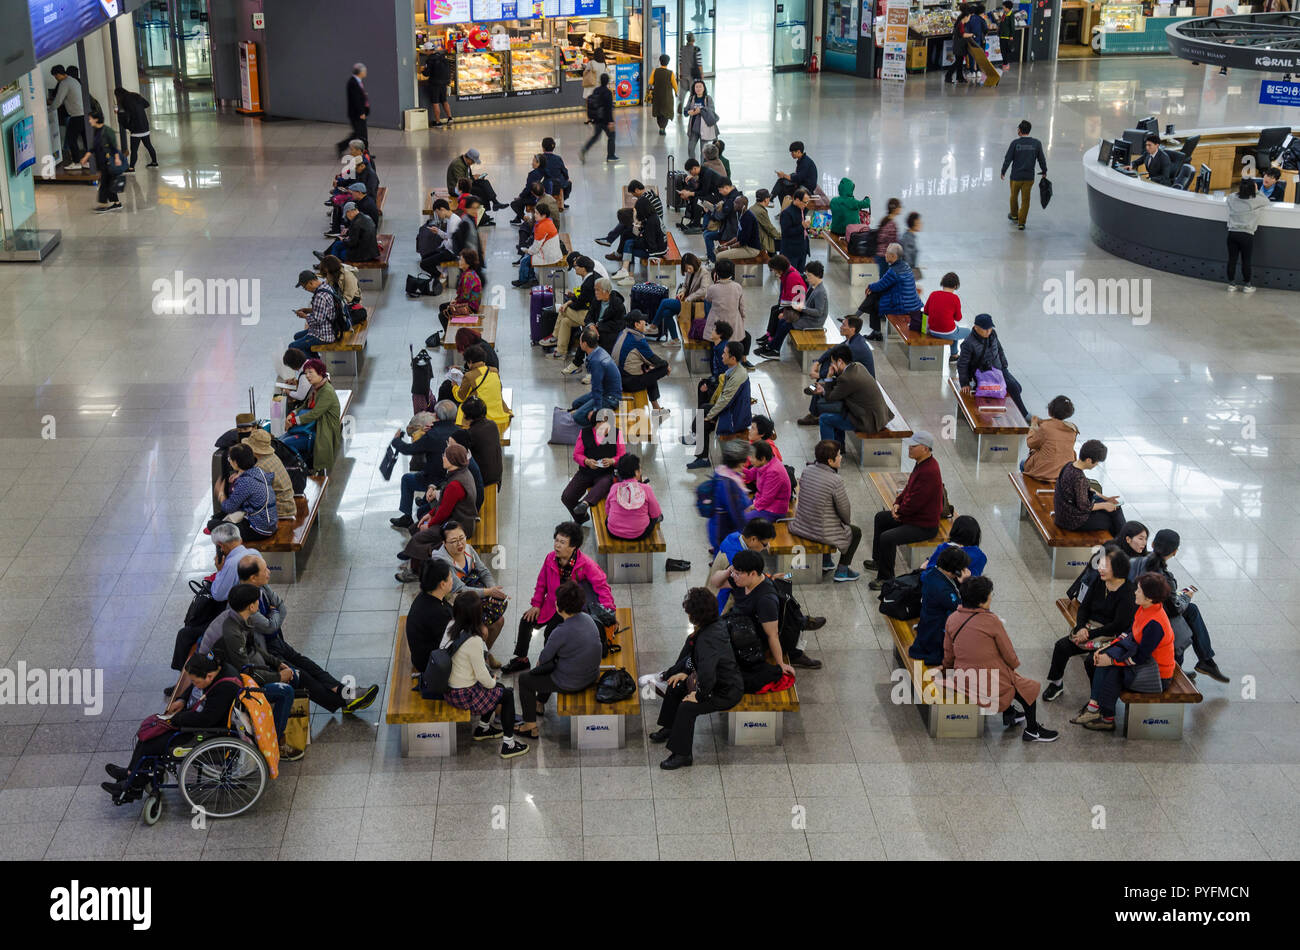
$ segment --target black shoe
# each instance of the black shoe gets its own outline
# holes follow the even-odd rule
[[[146,167],[159,167],[157,162],[155,161],[147,164]]]
[[[494,219],[485,214],[478,224],[479,228],[495,227],[496,223]]]
[[[1016,215],[1008,212],[1007,219],[1011,221],[1015,222],[1017,219]]]
[[[473,730],[472,737],[474,741],[482,741],[498,739],[503,737],[503,731],[501,727],[490,724],[485,724],[480,721]]]
[[[508,204],[497,201],[494,202],[494,206],[491,210],[499,211],[504,209],[508,207]]]
[[[408,528],[415,524],[411,516],[403,514],[399,518],[390,518],[390,525],[396,528]]]
[[[319,261],[323,261],[323,258],[326,256],[324,252],[312,250],[312,255]]]
[[[1063,688],[1062,684],[1049,682],[1043,692],[1042,697],[1045,702],[1052,702],[1059,698],[1063,692]]]
[[[523,218],[517,217],[512,219],[508,222],[512,225],[519,225],[523,223]]]
[[[691,562],[686,560],[671,558],[667,558],[665,562],[665,568],[666,572],[688,572],[691,568]]]
[[[804,622],[803,629],[806,631],[814,631],[820,629],[826,625],[826,618],[819,616],[806,616]]]
[[[607,156],[605,160],[608,162],[620,161],[620,157],[615,155],[616,156]]]
[[[517,657],[512,659],[504,665],[502,667],[500,672],[504,675],[512,674],[528,670],[530,665],[527,657]]]
[[[674,753],[660,763],[660,768],[666,770],[675,770],[684,767],[689,767],[693,765],[693,757]]]
[[[882,334],[877,331],[873,331],[866,336],[866,340],[873,342],[883,342],[884,339]]]
[[[869,582],[868,586],[870,590],[877,591],[881,590],[886,582],[889,579],[878,577]]]
[[[572,514],[574,520],[577,524],[581,525],[585,523],[589,520],[589,511],[590,507],[585,501],[579,501],[574,507]]]
[[[1022,735],[1022,740],[1026,742],[1051,742],[1056,741],[1059,737],[1059,732],[1048,729],[1040,724],[1035,730],[1025,729]]]
[[[780,353],[774,350],[766,348],[759,348],[754,350],[754,355],[766,360],[780,359]]]
[[[863,561],[863,566],[864,570],[869,571],[877,571],[877,566],[875,561],[869,559]]]
[[[1018,224],[1018,227],[1017,225],[1019,231],[1024,231],[1027,227],[1023,224]]]
[[[823,665],[822,661],[815,659],[801,651],[791,655],[791,665],[795,667],[809,669],[820,669]]]
[[[379,686],[376,684],[371,684],[364,692],[346,704],[343,708],[344,713],[355,713],[372,705],[379,692]]]
[[[593,242],[601,246],[608,247],[612,246],[612,241],[606,238],[596,238]]]
[[[105,772],[119,783],[123,782],[129,777],[129,770],[123,767],[110,763],[105,765]]]
[[[1017,724],[1025,723],[1025,714],[1017,707],[1013,703],[1003,714],[1003,723],[1005,728],[1009,728]]]
[[[652,742],[657,743],[664,743],[671,737],[671,729],[664,727],[657,730],[649,734],[647,738]]]
[[[1230,678],[1223,673],[1212,658],[1198,661],[1194,668],[1195,672],[1204,674],[1219,682],[1226,683],[1230,682]]]
[[[798,426],[815,426],[819,424],[819,418],[810,414],[806,414],[796,421]]]

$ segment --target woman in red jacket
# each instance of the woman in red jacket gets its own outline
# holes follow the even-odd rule
[[[1170,595],[1169,584],[1160,573],[1148,572],[1139,576],[1135,593],[1137,608],[1131,632],[1123,634],[1111,645],[1095,653],[1091,700],[1081,713],[1070,721],[1095,731],[1113,731],[1116,701],[1123,690],[1147,693],[1160,693],[1169,687],[1175,669],[1173,632],[1163,604]]]

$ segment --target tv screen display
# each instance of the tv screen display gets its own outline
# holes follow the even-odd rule
[[[429,0],[427,7],[427,22],[433,26],[445,24],[470,22],[471,18],[470,0]]]
[[[13,125],[11,130],[12,150],[12,166],[14,175],[34,164],[36,160],[36,154],[33,117],[27,116]]]
[[[35,56],[37,60],[43,59],[70,45],[79,39],[120,14],[122,10],[121,0],[28,0]]]
[[[1106,165],[1110,164],[1113,147],[1113,141],[1109,140],[1102,140],[1099,150],[1098,157],[1098,162]]]

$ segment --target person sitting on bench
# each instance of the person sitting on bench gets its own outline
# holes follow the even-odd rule
[[[715,262],[716,258],[715,244],[719,241],[731,241],[738,233],[738,220],[735,204],[736,200],[744,196],[735,187],[729,178],[723,177],[718,186],[718,197],[708,215],[706,229],[703,235],[707,259],[711,262]]]
[[[479,593],[482,603],[484,621],[487,626],[485,637],[490,651],[504,623],[509,596],[505,590],[498,585],[492,571],[469,542],[464,527],[453,520],[444,523],[442,527],[443,544],[432,552],[431,560],[439,559],[448,561],[453,567],[453,599],[466,589],[475,589]]]
[[[861,575],[851,569],[851,563],[862,538],[862,529],[851,522],[851,505],[845,483],[839,472],[842,460],[842,443],[824,438],[814,447],[814,461],[800,472],[798,501],[794,520],[790,527],[791,534],[839,549],[841,553],[837,566],[831,554],[823,555],[823,572],[834,570],[834,582],[849,582],[858,580]]]
[[[963,392],[969,394],[977,381],[976,374],[996,369],[1002,374],[1008,396],[1026,419],[1030,415],[1023,401],[1021,384],[1009,371],[1006,353],[997,334],[991,315],[983,313],[976,316],[973,322],[972,333],[961,344],[957,365],[959,383]]]
[[[1112,640],[1131,628],[1136,608],[1133,583],[1129,580],[1130,558],[1121,547],[1115,544],[1106,544],[1096,559],[1096,579],[1087,585],[1081,596],[1072,631],[1055,642],[1043,698],[1045,702],[1055,701],[1063,692],[1063,677],[1070,658],[1083,655],[1086,674],[1091,682],[1093,672],[1092,655],[1097,648],[1083,644]]]
[[[977,519],[969,515],[960,515],[953,520],[949,535],[949,540],[937,546],[923,567],[928,568],[934,566],[939,555],[946,549],[953,547],[961,548],[968,555],[970,572],[973,577],[982,575],[987,564],[987,555],[980,549],[981,529]]]
[[[602,632],[593,618],[585,610],[585,593],[580,584],[570,580],[561,585],[556,594],[556,614],[562,621],[546,635],[544,646],[535,666],[518,674],[517,684],[520,694],[522,721],[517,727],[518,734],[535,738],[539,735],[537,719],[542,714],[552,693],[581,693],[597,682],[603,653]]]
[[[377,226],[374,219],[363,213],[355,202],[348,201],[343,207],[343,217],[346,222],[346,227],[341,238],[335,241],[326,252],[312,251],[313,255],[320,261],[328,254],[334,255],[341,261],[353,263],[374,261],[379,258],[380,252],[377,240]]]
[[[949,547],[940,551],[935,563],[924,568],[921,577],[921,607],[914,640],[908,650],[908,656],[921,661],[928,666],[941,666],[943,662],[944,631],[947,619],[960,604],[960,584],[972,575],[969,566],[969,558],[960,547]]]
[[[686,465],[687,469],[698,469],[710,467],[709,452],[711,436],[716,429],[726,433],[742,433],[748,430],[751,420],[749,372],[743,366],[743,346],[733,339],[726,343],[723,354],[724,372],[711,397],[711,406],[705,413],[703,420],[703,433],[695,433],[698,451],[694,459]],[[699,423],[699,417],[697,412],[697,428]]]
[[[815,384],[813,392],[821,397],[818,420],[820,438],[843,444],[846,432],[871,434],[884,430],[894,416],[877,381],[860,362],[853,360],[851,348],[844,343],[833,348],[829,367],[830,377],[828,382]]]
[[[666,296],[658,304],[653,320],[657,333],[655,340],[681,341],[677,319],[683,308],[691,308],[696,301],[703,301],[706,320],[703,338],[709,339],[709,317],[713,306],[707,299],[707,293],[719,275],[716,271],[711,274],[694,253],[686,252],[681,257],[682,280],[673,296]]]
[[[822,330],[825,324],[828,308],[827,290],[823,284],[824,266],[821,261],[812,261],[806,265],[804,275],[806,294],[801,295],[796,291],[787,308],[778,310],[778,318],[774,327],[770,325],[767,337],[760,343],[754,354],[765,359],[779,359],[781,347],[789,333],[794,330]]]
[[[703,232],[703,220],[706,213],[719,198],[719,187],[724,179],[713,170],[702,167],[696,159],[692,158],[685,163],[686,178],[684,182],[685,187],[679,190],[679,197],[686,200],[683,223],[679,228],[684,234],[694,234]]]
[[[1086,473],[1107,459],[1108,451],[1106,445],[1098,440],[1089,439],[1080,447],[1078,459],[1065,464],[1057,474],[1054,491],[1052,518],[1054,524],[1063,530],[1080,532],[1105,530],[1113,537],[1118,535],[1126,521],[1119,503],[1119,496],[1104,496],[1094,490]]]
[[[937,535],[942,516],[944,489],[939,464],[933,455],[934,437],[927,431],[917,430],[906,442],[909,457],[916,463],[903,489],[899,492],[891,509],[877,512],[873,528],[872,559],[864,562],[864,568],[877,571],[877,577],[868,586],[878,591],[887,580],[895,576],[897,546],[926,540]]]
[[[731,644],[727,623],[720,621],[717,601],[707,588],[695,587],[688,590],[682,605],[691,626],[691,631],[674,665],[661,673],[668,686],[657,722],[660,727],[648,736],[651,742],[666,744],[670,755],[659,764],[662,769],[672,770],[693,765],[693,740],[696,720],[702,715],[731,709],[745,697],[744,681]]]
[[[776,336],[784,314],[792,309],[795,302],[804,300],[808,294],[807,284],[799,272],[783,254],[775,254],[768,261],[769,270],[778,277],[780,284],[778,302],[771,307],[765,333],[755,341],[757,345],[754,353],[761,355],[765,352],[770,352],[769,347]],[[779,339],[783,341],[787,330],[780,333]]]
[[[476,591],[466,590],[457,598],[453,607],[453,622],[442,639],[441,647],[452,651],[451,670],[443,700],[450,706],[479,714],[479,720],[474,727],[473,738],[478,741],[503,738],[499,754],[503,760],[527,754],[530,746],[516,738],[514,727],[516,718],[513,688],[502,685],[493,675],[486,661],[488,651],[485,636],[486,631],[480,598]]]
[[[479,175],[474,174],[472,167],[477,164],[481,164],[480,152],[472,148],[454,159],[447,168],[446,179],[448,193],[452,195],[457,194],[459,182],[466,179],[470,180],[472,193],[479,198],[488,209],[494,211],[508,207],[499,201],[494,188],[488,181],[486,173]]]
[[[604,409],[597,413],[595,425],[582,428],[575,443],[573,457],[577,470],[562,492],[561,500],[575,522],[581,525],[588,520],[590,508],[605,498],[614,480],[617,462],[624,456],[625,446],[622,431],[615,426],[614,410]]]
[[[733,207],[736,218],[736,228],[734,236],[718,241],[714,246],[716,252],[714,256],[715,261],[757,258],[761,254],[759,225],[757,217],[749,208],[749,199],[743,195],[738,195],[735,199]]]
[[[811,396],[808,413],[797,421],[798,425],[808,426],[818,425],[824,399],[822,392],[832,377],[830,366],[834,350],[841,345],[848,346],[854,362],[862,364],[871,376],[875,376],[873,350],[862,333],[863,320],[856,313],[840,317],[839,330],[844,339],[843,343],[831,346],[819,356],[809,374],[812,384],[804,388],[804,393]],[[817,390],[820,384],[822,391]]]
[[[1045,420],[1037,416],[1030,416],[1030,432],[1025,436],[1029,453],[1019,466],[1020,470],[1028,477],[1050,482],[1054,482],[1062,467],[1076,458],[1074,446],[1079,434],[1077,426],[1067,421],[1076,411],[1071,399],[1060,394],[1048,403],[1049,418]]]
[[[433,216],[422,225],[417,235],[416,244],[417,252],[420,256],[420,266],[422,271],[436,276],[440,265],[457,259],[458,252],[455,248],[454,236],[461,225],[459,216],[452,211],[446,199],[437,198],[432,206]]]
[[[442,488],[428,487],[426,497],[432,507],[417,525],[399,557],[404,562],[395,577],[401,584],[417,580],[423,565],[443,542],[443,525],[453,521],[468,533],[472,533],[479,519],[478,508],[481,496],[470,468],[469,450],[457,442],[449,440],[442,456],[442,465],[446,472]]]
[[[969,577],[960,584],[961,604],[946,620],[943,648],[943,670],[964,671],[978,682],[988,680],[998,693],[986,699],[1003,715],[1005,725],[1010,726],[1024,722],[1022,740],[1026,742],[1053,742],[1060,734],[1041,725],[1036,718],[1036,703],[1040,690],[1040,684],[1018,673],[1019,660],[1001,619],[989,609],[994,586],[988,577]],[[1020,711],[1013,708],[1013,702],[1020,702]]]
[[[555,152],[556,144],[554,137],[544,137],[541,143],[544,168],[547,174],[543,182],[547,194],[553,196],[562,193],[564,200],[568,201],[572,191],[572,183],[565,163],[561,156]]]
[[[420,578],[420,593],[414,598],[407,616],[405,630],[413,672],[423,673],[428,666],[430,654],[439,647],[443,636],[452,619],[452,591],[456,581],[451,563],[448,559],[435,558],[426,562]]]
[[[220,505],[220,514],[212,518],[207,525],[210,531],[223,522],[234,523],[245,541],[263,540],[272,536],[277,530],[277,503],[272,474],[257,466],[257,459],[250,447],[241,443],[228,450],[227,457],[232,473],[228,480],[219,480],[214,486],[214,492]]]
[[[746,519],[763,518],[773,522],[782,520],[788,516],[792,491],[790,477],[783,463],[777,458],[772,444],[764,439],[752,444],[754,463],[742,472],[745,483],[755,485],[756,491],[753,501],[743,514]]]
[[[578,288],[562,303],[556,302],[557,312],[553,333],[539,341],[539,346],[543,348],[554,347],[551,358],[568,360],[571,339],[574,330],[581,331],[592,308],[597,306],[596,293],[596,282],[601,279],[608,281],[608,277],[599,277],[596,272],[596,263],[586,255],[570,259],[569,264],[581,282]]]
[[[335,205],[330,228],[323,236],[333,239],[339,239],[341,235],[344,212],[348,203],[354,204],[359,211],[369,217],[377,223],[380,215],[375,198],[369,194],[365,183],[358,181],[348,185],[349,201],[341,205]]]
[[[414,525],[413,512],[414,500],[417,494],[422,495],[429,487],[442,484],[446,475],[442,465],[442,457],[450,438],[456,427],[457,406],[453,400],[441,400],[434,405],[434,412],[415,413],[407,427],[410,442],[400,439],[400,433],[389,443],[400,455],[419,456],[424,460],[423,470],[404,472],[399,481],[400,490],[399,517],[389,519],[393,528],[408,529]]]
[[[579,426],[588,427],[594,424],[596,413],[602,408],[616,409],[621,401],[622,391],[622,380],[618,367],[610,355],[600,344],[600,333],[595,325],[589,325],[584,328],[579,340],[579,345],[586,358],[587,369],[591,378],[590,391],[576,400],[570,408],[574,420]]]
[[[548,553],[539,572],[529,607],[521,616],[513,658],[501,668],[504,675],[529,669],[528,651],[532,636],[538,628],[543,628],[545,641],[564,619],[556,610],[557,594],[562,584],[571,581],[590,589],[591,593],[602,606],[612,611],[617,608],[605,574],[595,562],[580,550],[585,537],[584,529],[574,522],[562,522],[556,526],[553,536],[553,550]]]
[[[1136,608],[1131,630],[1123,633],[1111,644],[1096,651],[1093,660],[1091,698],[1083,710],[1069,721],[1094,731],[1115,731],[1115,707],[1122,691],[1161,693],[1168,689],[1177,666],[1174,655],[1174,635],[1163,605],[1172,593],[1162,574],[1147,572],[1137,577],[1135,595]]]
[[[619,459],[616,466],[617,475],[606,499],[606,528],[612,537],[627,541],[642,541],[651,537],[663,519],[663,512],[648,479],[643,479],[640,467],[640,459],[637,455],[628,453]]]
[[[532,165],[519,195],[510,202],[510,207],[515,216],[508,222],[513,225],[522,224],[525,211],[536,204],[536,197],[532,185],[537,184],[542,185],[546,176],[543,157],[541,153],[536,153],[532,159]]]
[[[635,310],[628,315],[628,324],[615,340],[611,352],[619,367],[624,393],[644,391],[651,404],[656,416],[666,415],[671,411],[660,406],[660,396],[659,381],[668,376],[671,368],[667,361],[655,354],[647,341],[648,322],[645,314]]]
[[[750,617],[772,660],[768,665],[780,669],[772,671],[777,679],[782,674],[794,677],[794,665],[812,669],[820,668],[823,662],[810,657],[798,648],[800,630],[784,631],[780,629],[780,596],[774,582],[764,574],[764,559],[754,551],[744,550],[736,553],[729,569],[729,577],[725,579],[714,578],[715,582],[729,584],[731,591],[727,616]],[[754,682],[746,680],[746,692],[756,691]],[[781,636],[783,632],[787,635],[784,641]]]
[[[916,292],[914,272],[910,263],[902,259],[902,246],[895,242],[886,246],[883,258],[885,265],[882,276],[876,281],[869,284],[863,301],[856,312],[867,315],[871,331],[867,338],[871,342],[883,342],[881,318],[884,316],[899,314],[909,317],[909,322],[919,321],[923,306]]]
[[[1193,673],[1202,673],[1222,683],[1230,681],[1217,665],[1209,634],[1198,605],[1193,600],[1196,588],[1179,590],[1176,579],[1168,569],[1168,561],[1177,556],[1181,541],[1180,535],[1172,529],[1159,529],[1153,538],[1151,553],[1134,558],[1130,573],[1131,579],[1141,573],[1156,572],[1164,578],[1171,592],[1164,604],[1165,611],[1176,631],[1184,622],[1187,626],[1190,643],[1198,659]],[[1175,661],[1181,666],[1186,643],[1185,638],[1175,635]]]
[[[803,142],[797,140],[790,143],[789,152],[796,164],[793,172],[776,171],[777,180],[770,191],[772,197],[784,205],[784,199],[803,187],[812,196],[818,185],[818,172],[816,164],[805,152]]]

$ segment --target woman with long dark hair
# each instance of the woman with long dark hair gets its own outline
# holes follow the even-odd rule
[[[465,589],[457,596],[453,609],[453,620],[442,640],[441,647],[452,651],[452,665],[444,700],[448,705],[480,714],[473,732],[474,741],[484,741],[501,738],[500,756],[506,759],[525,755],[530,746],[516,738],[514,733],[515,715],[514,692],[512,688],[501,685],[492,674],[487,662],[486,625],[479,593],[472,589]]]

